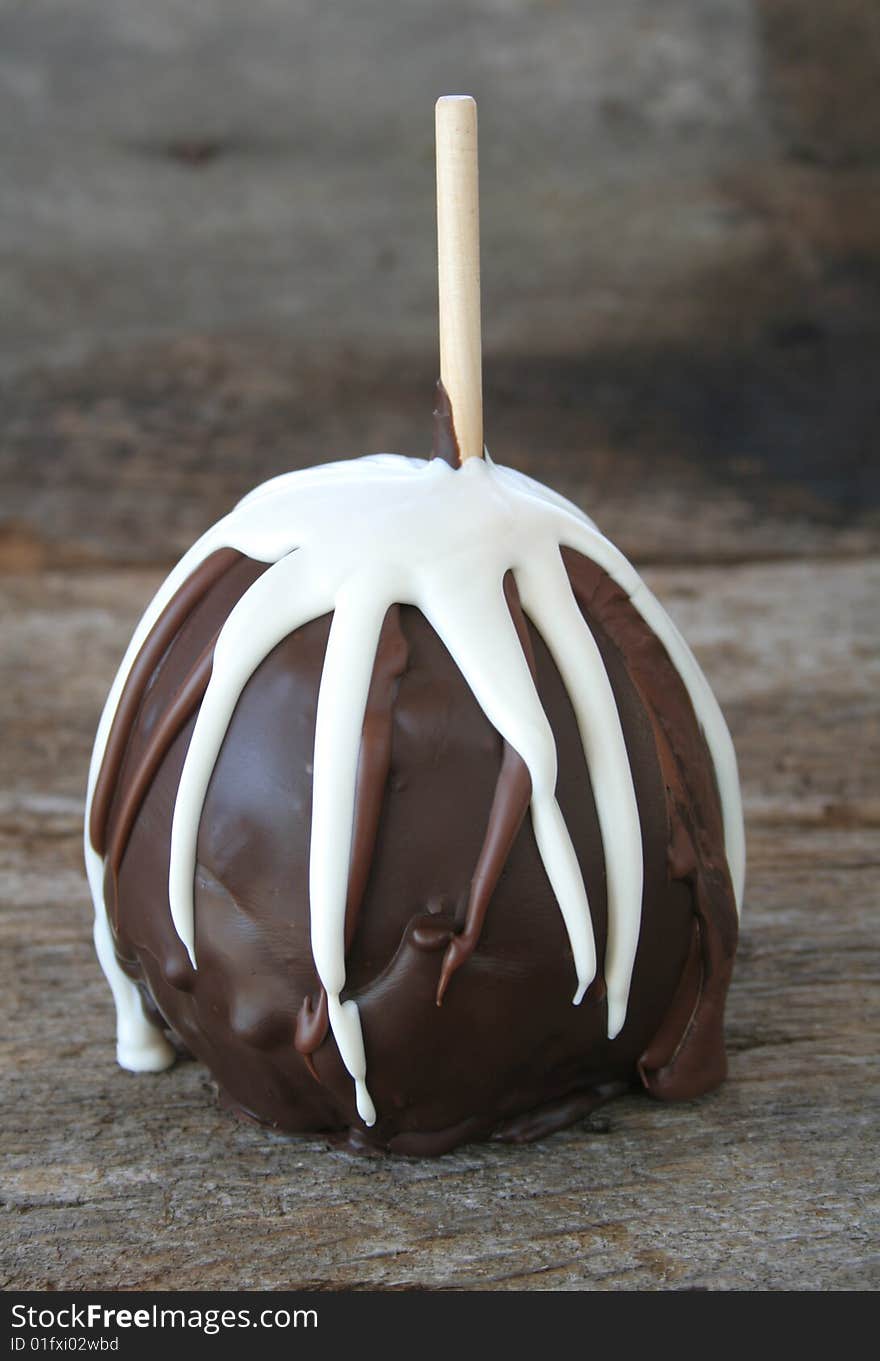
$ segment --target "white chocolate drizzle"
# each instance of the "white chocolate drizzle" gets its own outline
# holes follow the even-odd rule
[[[341,1000],[346,982],[344,930],[360,738],[379,635],[387,609],[394,604],[417,606],[440,636],[490,723],[526,763],[532,786],[530,811],[536,842],[569,937],[575,971],[574,1003],[579,1004],[598,971],[591,915],[579,862],[555,794],[558,754],[505,598],[503,578],[512,571],[523,609],[543,637],[571,699],[592,784],[606,862],[608,935],[603,971],[607,989],[609,1038],[624,1026],[641,921],[643,873],[639,810],[616,702],[598,647],[575,599],[559,549],[573,548],[604,569],[623,591],[665,648],[686,687],[712,757],[721,801],[726,853],[738,909],[742,901],[745,861],[743,822],[735,754],[726,724],[707,681],[678,630],[627,560],[579,509],[536,481],[484,459],[472,459],[456,470],[443,463],[381,454],[284,475],[261,485],[195,543],[159,590],[135,631],[101,717],[90,770],[86,823],[114,715],[129,671],[165,607],[199,564],[222,547],[271,564],[231,610],[215,646],[210,683],[200,708],[178,788],[172,824],[169,899],[175,929],[197,968],[194,886],[198,832],[210,779],[241,692],[259,665],[278,643],[309,620],[333,613],[319,692],[315,736],[309,887],[312,954],[327,997],[330,1029],[355,1087],[358,1113],[368,1126],[377,1118],[369,1093],[363,1033],[356,1000]],[[103,897],[103,863],[86,834],[86,859],[96,912],[96,946],[117,1005],[119,1063],[136,1071],[165,1067],[174,1057],[161,1032],[144,1017],[137,990],[115,961]]]

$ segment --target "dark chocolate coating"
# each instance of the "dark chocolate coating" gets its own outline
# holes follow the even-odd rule
[[[600,972],[579,1008],[572,1005],[576,982],[567,934],[539,855],[528,815],[529,775],[486,719],[441,641],[416,608],[395,606],[386,620],[364,726],[346,930],[347,988],[360,1009],[377,1124],[368,1130],[356,1114],[353,1085],[336,1051],[309,943],[308,867],[315,712],[330,616],[306,624],[274,649],[250,679],[232,718],[207,795],[199,833],[195,894],[196,972],[171,922],[167,890],[171,820],[179,779],[206,677],[204,658],[233,604],[265,568],[227,551],[209,560],[170,629],[161,619],[135,670],[138,694],[124,695],[99,782],[100,813],[92,822],[92,841],[108,853],[105,892],[121,964],[143,986],[145,1002],[212,1071],[228,1103],[255,1119],[287,1131],[326,1131],[356,1146],[431,1155],[476,1138],[531,1139],[577,1119],[596,1104],[640,1081],[659,1097],[687,1097],[712,1088],[724,1077],[723,1008],[736,942],[736,919],[711,760],[683,685],[662,646],[609,577],[576,552],[562,552],[577,596],[604,659],[620,713],[641,815],[645,877],[641,932],[625,1026],[614,1042],[607,1040],[602,966],[606,933],[605,860],[589,777],[570,700],[539,633],[523,620],[511,577],[505,585],[559,749],[558,793],[590,898]]]

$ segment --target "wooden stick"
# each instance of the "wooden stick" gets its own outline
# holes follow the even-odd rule
[[[471,96],[443,96],[436,103],[436,134],[440,372],[449,400],[461,460],[483,456],[483,450],[477,122],[477,105]]]

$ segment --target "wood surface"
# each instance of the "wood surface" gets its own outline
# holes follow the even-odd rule
[[[880,461],[880,94],[876,0],[651,0],[385,6],[238,4],[81,0],[74,23],[50,0],[4,7],[0,63],[0,863],[0,1185],[0,1284],[8,1288],[237,1287],[557,1289],[876,1288],[880,1282],[880,965],[877,934],[880,827]],[[716,1095],[668,1108],[634,1094],[535,1146],[471,1146],[435,1162],[363,1159],[241,1125],[217,1108],[206,1073],[195,1062],[140,1078],[115,1067],[111,1000],[94,958],[80,837],[86,767],[100,708],[133,624],[170,563],[253,483],[290,468],[375,450],[427,453],[436,366],[432,98],[451,88],[473,89],[481,106],[486,441],[493,457],[546,480],[579,502],[645,573],[695,647],[730,721],[744,781],[749,863],[743,932],[729,1007],[730,1080]],[[506,137],[525,105],[531,121],[514,145]]]

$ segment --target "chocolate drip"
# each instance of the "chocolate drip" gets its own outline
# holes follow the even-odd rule
[[[433,413],[433,449],[432,458],[439,458],[454,468],[461,467],[460,449],[455,431],[451,402],[441,379],[436,386],[436,403]]]
[[[638,1072],[646,1089],[657,1098],[678,1100],[697,1096],[719,1085],[726,1077],[727,1067],[723,1033],[724,1004],[732,972],[736,937],[720,908],[726,899],[724,875],[712,867],[706,867],[696,854],[686,875],[692,887],[696,917],[691,945],[679,986],[659,1030],[639,1060]],[[677,809],[680,830],[677,839],[687,836],[684,809]]]
[[[446,1129],[427,1132],[409,1132],[390,1138],[388,1145],[390,1152],[411,1157],[440,1157],[464,1142],[490,1139],[494,1142],[520,1145],[544,1138],[585,1118],[602,1105],[628,1091],[630,1085],[625,1082],[608,1082],[564,1098],[542,1104],[531,1111],[498,1124],[482,1119],[472,1117]],[[370,1145],[352,1128],[343,1144],[354,1152],[361,1153],[370,1152]]]
[[[136,818],[147,791],[173,742],[200,704],[209,684],[217,635],[215,635],[185,678],[175,699],[164,712],[154,728],[126,787],[124,796],[114,821],[113,831],[107,849],[108,866],[113,873],[117,872]]]
[[[391,767],[393,724],[393,707],[399,679],[407,668],[408,647],[400,625],[400,607],[395,604],[387,612],[380,635],[363,723],[358,767],[345,922],[345,949],[347,954],[353,940],[374,854],[387,782]],[[309,996],[304,997],[297,1017],[295,1047],[306,1059],[314,1076],[318,1076],[310,1057],[325,1039],[329,1023],[326,993],[322,988],[315,1004]]]
[[[354,820],[345,921],[345,949],[349,949],[353,940],[373,858],[386,786],[391,767],[393,724],[393,708],[399,680],[407,668],[408,646],[401,628],[399,605],[394,604],[387,612],[380,635],[363,723],[357,778]]]
[[[241,559],[236,550],[225,548],[212,554],[197,566],[163,611],[144,643],[128,674],[108,737],[103,760],[94,791],[89,828],[90,841],[97,854],[105,855],[107,825],[111,803],[116,789],[129,738],[139,707],[162,658],[186,619],[215,583]]]
[[[690,884],[695,918],[690,948],[678,987],[660,1027],[638,1062],[638,1072],[648,1092],[664,1099],[686,1099],[714,1089],[727,1074],[722,1018],[737,944],[738,918],[725,855],[720,808],[711,760],[684,685],[661,643],[651,634],[633,635],[632,608],[624,592],[592,562],[567,548],[561,552],[576,596],[585,614],[596,618],[625,656],[631,678],[642,696],[652,727],[665,784],[669,830],[667,860],[669,879]],[[700,809],[700,822],[691,815],[690,809]]]
[[[306,1064],[316,1081],[321,1081],[311,1056],[323,1042],[326,1037],[329,1026],[328,1004],[326,991],[322,987],[319,991],[316,1003],[308,993],[303,999],[296,1018],[294,1041],[295,1048],[304,1057]]]
[[[463,930],[452,938],[444,954],[436,998],[439,1007],[454,974],[471,956],[478,943],[490,902],[530,803],[532,787],[528,769],[519,754],[505,741],[503,745],[503,755],[485,835],[470,889]],[[536,673],[534,654],[513,573],[509,571],[504,578],[505,597],[533,678]]]
[[[600,1084],[593,1088],[541,1106],[535,1110],[516,1117],[496,1128],[491,1137],[493,1141],[522,1144],[540,1139],[569,1126],[589,1115],[603,1104],[629,1091],[629,1083],[619,1081]]]

